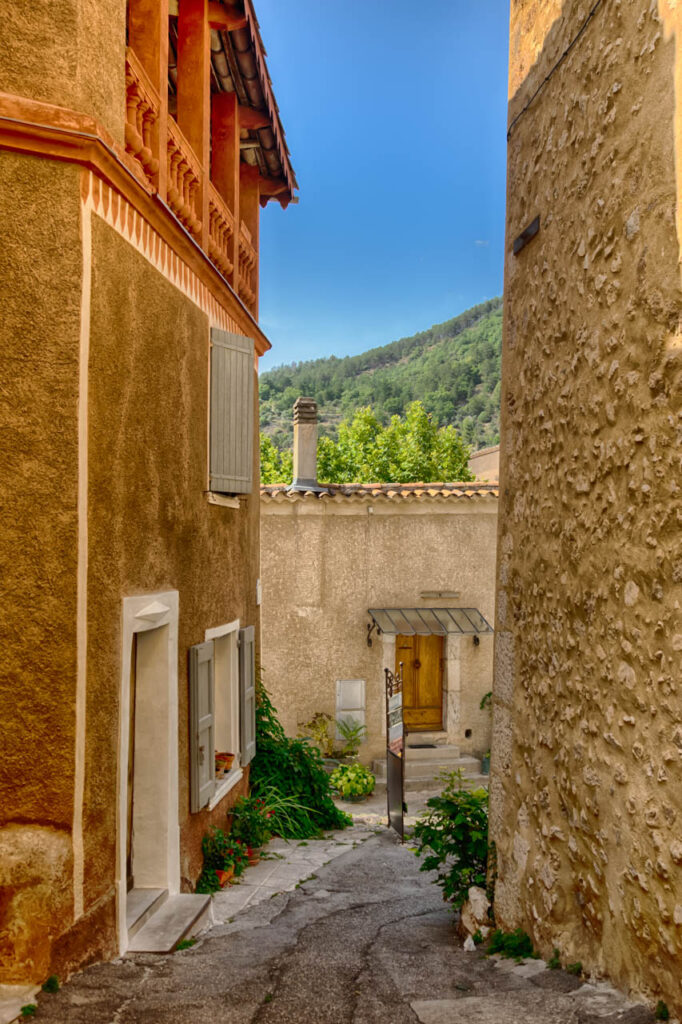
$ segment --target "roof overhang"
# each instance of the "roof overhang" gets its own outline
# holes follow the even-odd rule
[[[389,635],[480,635],[493,634],[494,630],[480,612],[474,608],[433,607],[429,608],[370,608],[368,611],[379,632]]]

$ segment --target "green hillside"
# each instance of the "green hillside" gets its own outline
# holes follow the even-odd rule
[[[475,307],[452,319],[413,336],[346,358],[329,357],[276,368],[265,373],[260,378],[261,428],[281,448],[290,447],[292,434],[292,405],[302,395],[316,398],[320,413],[321,432],[334,436],[340,420],[350,418],[359,407],[371,406],[378,419],[385,424],[394,413],[403,416],[410,402],[420,400],[439,425],[453,424],[474,449],[497,443],[499,439],[500,372],[502,321],[502,298],[496,298]]]

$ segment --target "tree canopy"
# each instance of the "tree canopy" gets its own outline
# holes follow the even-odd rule
[[[384,427],[369,406],[358,409],[352,418],[339,424],[337,440],[322,436],[318,443],[318,479],[320,483],[337,483],[466,481],[474,479],[468,468],[470,449],[451,424],[439,428],[419,400],[409,404],[404,417],[393,415]],[[290,449],[280,452],[270,437],[261,433],[261,483],[292,483],[293,458]]]

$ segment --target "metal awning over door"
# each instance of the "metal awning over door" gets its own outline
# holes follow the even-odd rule
[[[368,610],[379,633],[385,633],[389,635],[473,635],[492,634],[494,630],[480,612],[474,608],[372,608]]]

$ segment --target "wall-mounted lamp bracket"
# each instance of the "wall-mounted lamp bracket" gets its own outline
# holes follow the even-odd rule
[[[367,624],[367,646],[372,648],[373,642],[371,635],[375,628],[377,631],[377,636],[379,636],[383,633],[381,629],[376,622],[377,621],[372,620],[372,622]]]

